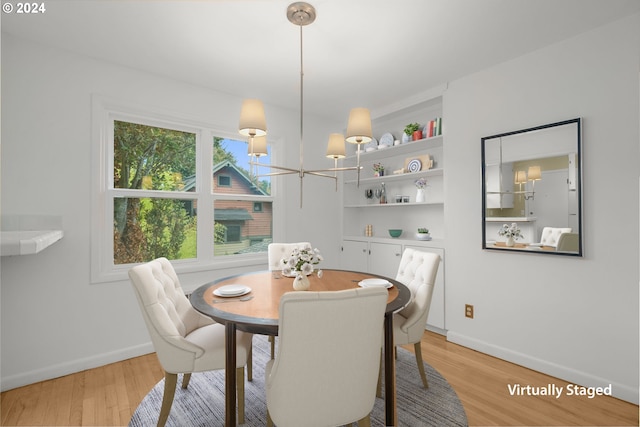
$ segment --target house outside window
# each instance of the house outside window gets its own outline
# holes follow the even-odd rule
[[[228,260],[249,258],[254,254],[266,253],[267,246],[272,240],[274,199],[271,194],[271,180],[250,177],[246,141],[223,137],[224,133],[198,123],[180,121],[164,116],[160,120],[156,114],[129,114],[126,106],[111,107],[108,102],[94,99],[94,135],[99,141],[94,152],[93,161],[100,173],[93,181],[94,194],[92,222],[92,282],[121,279],[131,265],[163,257],[193,266],[217,264],[224,268]],[[268,156],[260,159],[263,165],[270,160]],[[254,210],[257,205],[263,206],[261,210]]]

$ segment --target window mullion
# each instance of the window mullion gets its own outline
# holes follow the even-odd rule
[[[213,157],[213,133],[210,129],[205,129],[197,135],[196,151],[197,155],[197,184],[196,189],[198,204],[197,256],[199,260],[210,261],[213,259],[213,242],[214,236],[213,209],[213,200],[212,196],[213,192],[212,183]]]

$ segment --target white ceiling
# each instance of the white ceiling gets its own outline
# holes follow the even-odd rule
[[[640,0],[311,0],[317,11],[316,22],[304,28],[304,87],[305,111],[346,119],[350,107],[363,106],[376,110],[460,77],[578,34],[639,11]],[[85,55],[240,96],[258,98],[268,103],[298,110],[300,65],[299,28],[286,19],[286,9],[292,0],[178,1],[108,1],[96,0],[72,1],[50,0],[45,2],[46,13],[34,15],[2,14],[2,31]]]

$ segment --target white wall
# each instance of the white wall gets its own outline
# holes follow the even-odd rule
[[[639,322],[638,264],[639,86],[640,16],[637,15],[450,83],[444,98],[446,176],[446,325],[450,340],[585,386],[612,385],[614,395],[638,404]],[[585,258],[578,258],[486,251],[481,250],[481,137],[576,117],[583,117],[584,217]],[[464,303],[475,305],[475,319],[464,318]]]
[[[90,219],[91,145],[91,94],[98,94],[188,116],[218,125],[220,129],[235,133],[242,99],[194,86],[37,45],[2,34],[2,214],[61,215],[65,237],[38,255],[1,258],[1,330],[2,390],[92,367],[151,351],[149,339],[128,281],[90,285]],[[298,180],[294,177],[283,178],[281,190],[285,196],[273,237],[282,241],[308,240],[323,251],[327,266],[339,264],[338,194],[327,191],[334,188],[333,181],[320,182],[314,177],[305,178],[307,196],[303,211],[298,208]],[[284,155],[288,165],[298,165],[299,113],[266,105],[269,132],[288,147]],[[343,125],[305,116],[305,125],[308,135],[305,155],[308,167],[331,167],[333,163],[324,157],[328,134]],[[188,291],[215,278],[236,273],[238,268],[181,275],[183,286]],[[266,254],[263,265],[244,267],[250,269],[266,266]]]

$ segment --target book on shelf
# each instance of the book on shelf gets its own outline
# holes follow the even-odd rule
[[[442,119],[439,117],[429,121],[425,126],[425,133],[424,137],[429,138],[441,135],[442,133]]]

